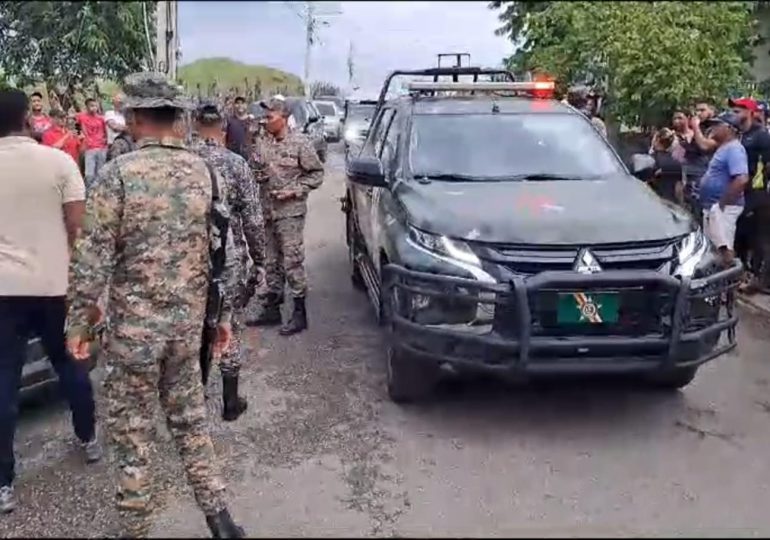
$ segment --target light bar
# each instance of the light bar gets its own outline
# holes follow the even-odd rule
[[[512,82],[422,82],[414,81],[407,84],[407,90],[412,91],[502,91],[520,92],[549,90],[553,91],[555,87],[554,81]]]

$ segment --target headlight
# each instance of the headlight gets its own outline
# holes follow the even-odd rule
[[[453,263],[463,263],[462,268],[470,265],[477,269],[481,270],[481,263],[478,257],[473,253],[465,242],[450,239],[447,237],[424,232],[410,226],[409,231],[409,238],[418,245],[436,254],[448,259]],[[486,282],[486,279],[476,278]],[[491,279],[490,275],[483,273]]]
[[[697,231],[690,234],[681,241],[678,251],[678,267],[673,274],[679,277],[692,277],[698,265],[709,252],[710,248],[710,242],[701,231]]]
[[[411,306],[416,321],[425,324],[459,324],[475,326],[482,325],[490,325],[494,319],[495,307],[494,303],[482,303],[477,300],[482,299],[494,302],[496,296],[494,292],[458,288],[456,292],[468,295],[467,299],[449,299],[436,296],[414,295],[411,301]],[[422,251],[446,263],[459,267],[473,275],[477,280],[487,283],[496,283],[495,279],[481,268],[481,262],[465,242],[450,239],[444,236],[435,235],[409,227],[409,242]]]
[[[358,137],[358,131],[353,128],[349,128],[345,130],[345,132],[344,137],[347,142],[351,142],[355,141]]]

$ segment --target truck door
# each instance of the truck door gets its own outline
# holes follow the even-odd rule
[[[358,185],[354,185],[354,203],[356,207],[357,224],[365,242],[367,251],[374,262],[373,256],[378,252],[373,242],[372,215],[374,192],[382,189]],[[364,155],[380,156],[387,129],[395,111],[391,108],[384,108],[377,119],[370,136],[362,153]]]

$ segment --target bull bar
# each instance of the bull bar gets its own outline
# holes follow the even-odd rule
[[[588,274],[565,271],[547,271],[528,277],[516,276],[507,283],[485,283],[472,279],[414,271],[394,263],[383,267],[383,308],[393,341],[393,345],[412,355],[456,367],[516,373],[617,373],[670,370],[697,366],[735,349],[738,317],[735,311],[736,291],[742,271],[741,262],[735,261],[732,266],[702,278],[678,278],[652,270],[617,270]],[[579,336],[551,336],[533,335],[531,298],[540,291],[568,291],[645,286],[656,286],[672,295],[672,306],[666,316],[670,316],[669,330],[659,335],[625,336],[619,335]],[[484,334],[422,324],[409,319],[397,298],[400,292],[459,300],[506,306],[516,314],[516,327],[508,336],[494,330]],[[703,328],[687,329],[692,301],[710,299],[717,302],[715,319]],[[481,292],[494,294],[493,298],[479,298]],[[723,344],[720,338],[726,330],[728,339]],[[710,339],[716,344],[701,350]]]

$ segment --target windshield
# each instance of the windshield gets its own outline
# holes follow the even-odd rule
[[[317,109],[322,116],[336,116],[336,110],[332,104],[326,103],[316,102],[314,104]]]
[[[299,100],[286,102],[289,106],[291,113],[298,125],[302,126],[306,124],[308,120],[307,112],[303,102]]]
[[[358,104],[354,105],[348,105],[348,118],[370,118],[374,112],[376,106],[373,104]]]
[[[487,180],[509,180],[524,179],[543,180],[566,178],[573,179],[591,179],[624,173],[622,165],[606,143],[584,118],[570,114],[519,114],[419,115],[413,117],[409,155],[411,172],[416,177],[433,177]]]

